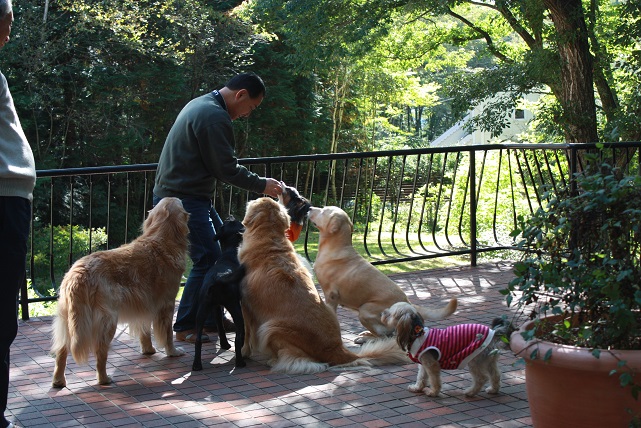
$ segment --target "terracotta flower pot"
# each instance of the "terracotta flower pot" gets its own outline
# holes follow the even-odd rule
[[[520,333],[533,328],[534,324],[530,321],[521,326],[520,330],[513,333],[510,340],[510,345],[513,352],[526,360],[526,387],[533,425],[537,428],[576,428],[596,427],[627,428],[633,416],[626,409],[633,409],[633,414],[641,414],[641,398],[637,401],[632,396],[630,388],[621,388],[618,374],[610,375],[611,371],[618,368],[618,360],[627,360],[627,365],[640,374],[635,379],[637,383],[641,382],[641,351],[612,351],[602,350],[599,358],[594,357],[589,349],[563,345],[537,340],[525,342]],[[543,360],[545,355],[552,348],[552,355],[547,361]],[[536,348],[539,355],[534,359],[529,358]]]

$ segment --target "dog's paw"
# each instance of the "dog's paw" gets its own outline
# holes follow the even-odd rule
[[[152,355],[156,353],[156,349],[152,346],[147,348],[143,347],[140,352],[144,355]]]
[[[112,380],[110,376],[104,375],[105,376],[98,375],[97,381],[98,379],[98,384],[103,385],[108,385],[112,383]]]
[[[489,386],[485,391],[490,394],[498,394],[499,392],[500,387],[495,387]]]
[[[66,381],[63,377],[63,379],[53,379],[52,383],[52,387],[55,388],[64,388],[66,385]]]
[[[167,350],[166,355],[170,357],[176,357],[181,356],[185,354],[185,352],[182,348],[178,347],[174,347],[176,348],[168,349]]]
[[[440,393],[440,391],[431,389],[427,389],[426,391],[425,389],[425,395],[429,397],[438,397]]]
[[[474,389],[470,388],[465,391],[465,396],[469,398],[476,396],[478,392],[478,389]]]
[[[420,385],[414,384],[411,385],[407,387],[410,392],[419,393],[423,392],[424,387]]]
[[[370,341],[376,340],[378,338],[374,334],[367,330],[362,332],[354,339],[354,343],[357,344],[364,344]]]

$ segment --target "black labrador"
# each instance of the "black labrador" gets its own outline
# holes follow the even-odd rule
[[[223,350],[232,348],[227,339],[223,323],[223,308],[227,309],[235,325],[236,332],[235,341],[235,368],[246,367],[241,351],[244,343],[245,331],[240,301],[240,284],[245,274],[245,268],[239,262],[237,254],[242,238],[244,227],[240,221],[231,217],[222,224],[214,239],[220,242],[222,255],[209,270],[204,278],[202,287],[200,291],[196,319],[196,331],[195,352],[192,370],[197,371],[202,370],[201,352],[202,348],[202,333],[205,321],[210,312],[214,310],[214,316],[218,331],[220,346]]]

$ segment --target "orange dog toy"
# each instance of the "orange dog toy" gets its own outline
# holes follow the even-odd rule
[[[292,222],[291,224],[290,222],[290,227],[285,231],[286,236],[291,242],[295,242],[299,237],[303,227],[303,225],[301,224],[296,223]]]

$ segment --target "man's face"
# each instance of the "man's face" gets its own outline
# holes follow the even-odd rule
[[[234,101],[233,105],[229,106],[229,111],[232,121],[240,117],[248,117],[254,109],[255,110],[262,102],[264,97],[260,96],[252,99],[246,89],[241,89],[236,92],[234,97]]]
[[[9,40],[9,36],[11,32],[11,29],[13,21],[13,12],[11,12],[4,17],[4,18],[0,20],[0,48],[4,47],[4,46]]]

